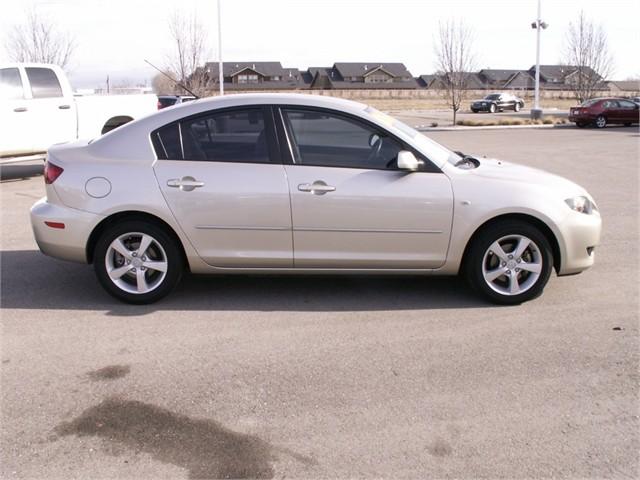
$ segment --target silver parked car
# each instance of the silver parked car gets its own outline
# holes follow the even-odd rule
[[[450,151],[395,119],[360,103],[324,97],[288,94],[248,94],[196,100],[135,121],[95,140],[51,147],[45,169],[46,196],[32,207],[31,218],[36,241],[43,253],[62,259],[93,264],[100,283],[111,295],[130,303],[150,303],[168,294],[178,283],[185,269],[195,273],[393,273],[454,275],[462,272],[479,292],[495,303],[516,304],[540,295],[553,269],[560,275],[576,274],[592,266],[601,231],[601,219],[593,199],[583,188],[563,178],[534,169],[491,159],[479,159]]]

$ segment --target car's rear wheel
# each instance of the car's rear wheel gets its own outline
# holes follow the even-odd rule
[[[489,108],[490,113],[495,113],[497,109],[496,105],[495,104],[491,104]]]
[[[470,110],[474,113],[478,113],[478,110],[476,109],[472,109]]]
[[[94,256],[94,268],[99,281],[106,291],[116,298],[128,303],[141,304],[153,303],[170,293],[180,280],[183,269],[182,255],[174,240],[161,228],[151,223],[140,221],[125,221],[106,230],[97,241]]]
[[[598,128],[602,128],[606,127],[607,123],[607,118],[602,115],[600,115],[596,118],[595,123],[596,127]]]
[[[527,223],[519,221],[508,221],[488,226],[478,235],[471,246],[465,261],[467,278],[473,287],[486,298],[495,303],[507,305],[518,304],[535,298],[541,294],[551,274],[553,259],[551,248],[547,239],[538,229]]]
[[[624,126],[627,127],[632,126],[632,123],[628,122],[629,123],[624,123]]]
[[[517,101],[514,106],[514,110],[515,112],[519,112],[521,107],[520,106],[520,105]]]

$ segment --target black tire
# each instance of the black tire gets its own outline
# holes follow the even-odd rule
[[[474,239],[465,258],[465,275],[472,287],[488,300],[496,304],[511,305],[523,303],[539,296],[547,283],[553,267],[553,256],[549,241],[537,228],[523,221],[509,220],[503,222],[491,224],[482,230]],[[531,242],[519,258],[507,258],[516,251],[519,239],[525,239]],[[506,248],[500,254],[493,253],[495,241]],[[499,271],[505,272],[491,281],[484,277]],[[518,290],[514,289],[515,294],[509,292],[513,283],[518,286]],[[534,266],[539,269],[537,273],[526,271]],[[499,258],[504,255],[504,262]]]
[[[594,123],[597,128],[605,128],[607,124],[607,120],[605,116],[601,115],[599,115],[596,119]]]
[[[94,253],[94,270],[101,285],[112,296],[124,302],[134,304],[147,304],[155,302],[169,294],[180,281],[184,267],[181,251],[175,241],[164,229],[150,222],[130,220],[110,226],[97,241]],[[125,257],[113,248],[111,243],[119,238],[132,257]],[[144,236],[150,237],[152,241],[139,257],[136,251]],[[118,268],[127,270],[115,280],[110,275]],[[139,294],[135,289],[143,289]],[[139,286],[139,284],[145,285],[148,289]],[[164,268],[164,272],[155,268]],[[141,283],[139,275],[144,277]]]
[[[628,127],[632,126],[632,123],[624,123],[625,128],[626,127]]]
[[[478,110],[476,109],[472,109],[470,110],[474,113],[478,113]]]
[[[489,108],[489,112],[491,113],[495,113],[497,110],[497,109],[496,105],[492,103]]]

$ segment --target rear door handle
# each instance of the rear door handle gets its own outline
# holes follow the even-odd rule
[[[324,181],[316,180],[311,184],[307,183],[298,185],[298,190],[302,192],[308,192],[312,193],[316,195],[323,195],[329,192],[333,192],[337,189],[333,186],[327,185]]]
[[[196,188],[202,187],[206,184],[202,181],[198,181],[193,177],[189,176],[185,176],[180,179],[171,179],[167,181],[167,186],[175,188],[178,188],[182,191],[192,191]]]
[[[28,110],[27,107],[18,107],[13,110],[15,112],[26,112]]]
[[[66,110],[71,108],[70,105],[62,105],[58,106],[59,109]]]

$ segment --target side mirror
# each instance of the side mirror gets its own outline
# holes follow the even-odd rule
[[[399,170],[415,171],[419,170],[424,163],[423,161],[417,159],[413,153],[409,151],[403,150],[398,153],[397,160],[397,165]]]

